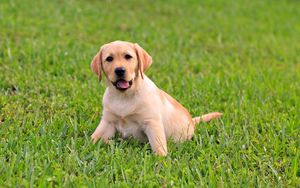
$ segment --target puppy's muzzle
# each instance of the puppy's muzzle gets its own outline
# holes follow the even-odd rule
[[[124,77],[126,70],[124,67],[117,67],[114,72],[115,72],[116,76],[118,76],[120,78]]]
[[[116,88],[117,89],[121,91],[124,91],[128,89],[132,86],[133,81],[132,80],[128,81],[127,81],[123,79],[120,79],[115,82],[112,82],[112,83]]]
[[[126,69],[123,67],[119,67],[115,68],[115,72],[114,70],[116,77],[117,75],[117,80],[114,82],[112,82],[113,84],[116,88],[117,89],[121,91],[124,91],[130,88],[132,84],[132,80],[128,81],[125,78]]]

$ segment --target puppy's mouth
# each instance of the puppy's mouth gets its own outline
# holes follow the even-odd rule
[[[116,88],[117,89],[121,91],[124,91],[130,88],[132,84],[132,80],[128,81],[127,81],[123,79],[120,79],[115,82],[112,82],[112,83]]]

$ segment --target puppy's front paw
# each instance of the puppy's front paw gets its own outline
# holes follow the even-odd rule
[[[167,156],[168,153],[166,149],[161,148],[157,149],[156,151],[154,151],[156,155],[161,156]]]
[[[164,157],[167,156],[167,152],[155,152],[156,155]]]
[[[96,134],[95,133],[91,135],[91,137],[93,144],[94,144],[101,138],[104,143],[107,144],[109,143],[109,140],[107,139],[102,138]]]
[[[91,138],[94,145],[98,140],[99,140],[100,136],[94,133],[91,135]]]

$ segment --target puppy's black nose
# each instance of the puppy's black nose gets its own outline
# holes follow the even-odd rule
[[[115,74],[120,77],[123,76],[124,76],[125,72],[126,71],[124,67],[117,67],[115,70]]]

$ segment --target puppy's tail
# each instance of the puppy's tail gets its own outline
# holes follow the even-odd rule
[[[209,122],[210,120],[218,118],[222,116],[222,113],[216,112],[211,112],[213,113],[209,113],[201,116],[195,117],[192,119],[195,125],[196,124],[197,124],[201,122]]]

